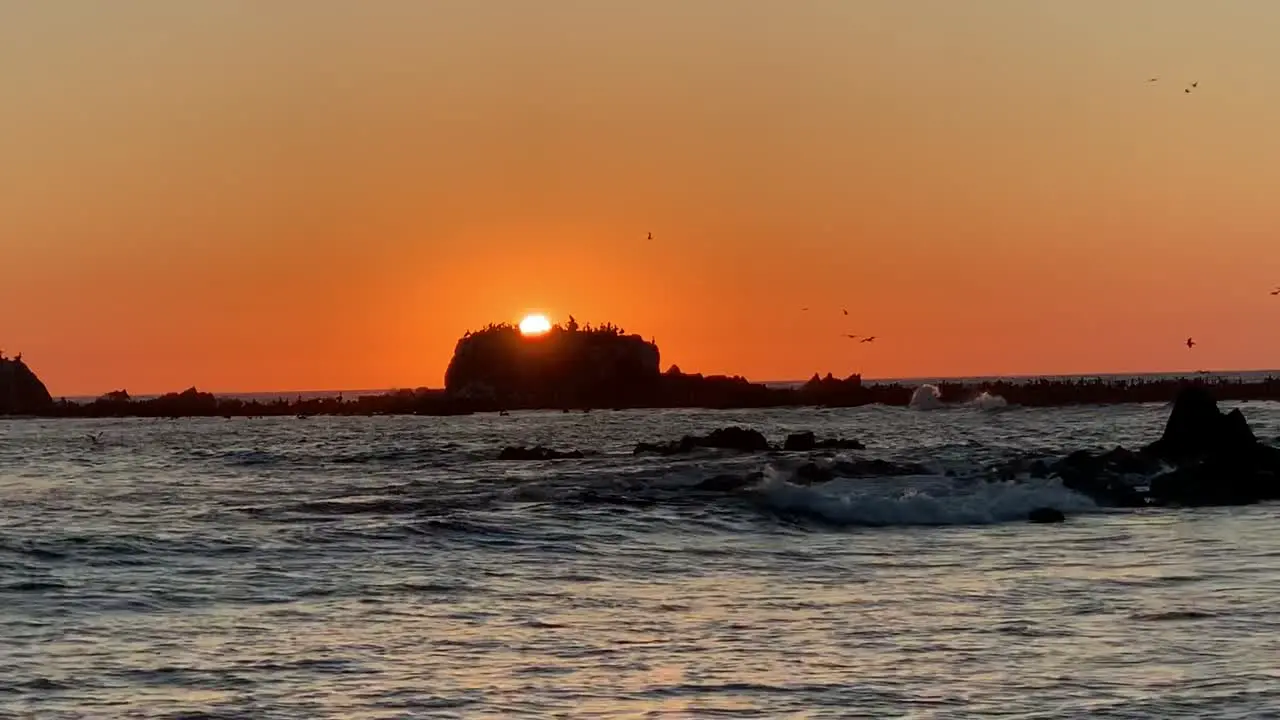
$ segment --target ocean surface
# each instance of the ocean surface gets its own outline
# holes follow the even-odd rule
[[[1235,509],[1107,511],[1049,481],[987,482],[984,468],[1014,457],[1143,444],[1159,435],[1169,409],[1159,405],[1026,409],[987,403],[931,410],[887,408],[512,414],[508,416],[147,420],[0,420],[0,718],[796,717],[1256,718],[1280,716],[1280,508],[1266,505]],[[923,462],[931,472],[911,477],[847,479],[805,488],[787,481],[799,463],[849,455],[736,455],[709,451],[679,458],[632,456],[633,445],[736,424],[757,428],[776,441],[799,429],[866,442],[857,457]],[[588,452],[582,461],[498,462],[502,446],[539,444]],[[694,491],[690,486],[718,473],[765,472],[758,487],[735,495]],[[1240,404],[1260,438],[1280,436],[1280,404]],[[1046,504],[1068,512],[1063,525],[1030,525],[1025,513]]]

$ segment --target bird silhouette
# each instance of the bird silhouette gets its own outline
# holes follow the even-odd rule
[[[845,334],[844,337],[845,337],[852,340],[857,340],[860,336],[852,334]]]
[[[845,308],[840,308],[840,312],[845,313],[843,314],[848,315],[849,313],[849,311],[844,309]]]
[[[1191,83],[1190,82],[1190,87],[1193,88],[1197,88],[1198,86],[1198,81],[1196,81]]]
[[[652,232],[648,232],[647,239],[649,240],[653,240],[653,234]]]
[[[1270,295],[1275,296],[1280,296],[1280,287],[1278,287],[1272,291],[1271,290]]]
[[[877,336],[869,336],[862,338],[860,342],[865,343],[867,343],[875,341],[876,337]]]
[[[1152,77],[1147,80],[1148,83],[1152,83],[1158,81],[1159,77]]]
[[[1192,338],[1188,337],[1186,341],[1186,345],[1189,349],[1194,347],[1196,344]]]
[[[809,307],[805,307],[801,308],[801,311],[808,311],[809,309]]]
[[[1184,93],[1188,93],[1187,94],[1191,93],[1191,89],[1189,88],[1184,88]]]

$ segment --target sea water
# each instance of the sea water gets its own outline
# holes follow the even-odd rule
[[[1026,409],[985,402],[966,407],[539,413],[438,418],[402,417],[64,421],[0,420],[0,716],[51,718],[695,717],[1265,717],[1280,712],[1280,515],[1275,506],[1194,510],[1108,511],[1050,481],[988,482],[988,468],[1013,458],[1142,444],[1158,436],[1169,409],[1160,405]],[[928,472],[907,477],[842,479],[809,488],[791,483],[791,471],[809,456],[703,452],[672,458],[632,455],[633,445],[731,425],[753,426],[777,441],[798,430],[862,440],[867,450],[839,455],[923,463]],[[502,446],[538,444],[587,452],[582,460],[498,462]],[[697,492],[690,486],[717,474],[764,472],[756,487],[733,494]],[[1262,439],[1280,435],[1280,405],[1250,402],[1240,406]],[[1063,525],[1028,525],[1026,512],[1046,505],[1068,513]]]

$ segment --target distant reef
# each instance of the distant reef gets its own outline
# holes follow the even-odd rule
[[[0,415],[36,415],[49,413],[54,408],[54,403],[45,385],[25,363],[20,355],[10,359],[0,353]]]
[[[815,374],[804,384],[782,387],[753,383],[740,376],[686,374],[674,365],[661,372],[658,344],[607,323],[598,327],[580,326],[573,317],[539,335],[525,335],[512,325],[496,324],[464,335],[457,343],[446,373],[445,389],[422,388],[354,397],[300,398],[264,402],[218,396],[192,388],[150,399],[136,399],[119,389],[90,402],[54,401],[34,373],[18,358],[0,362],[0,413],[68,417],[227,417],[402,414],[441,415],[544,409],[586,411],[596,409],[684,408],[733,409],[784,407],[850,407],[873,404],[931,409],[970,403],[986,408],[1010,405],[1029,407],[1171,401],[1187,385],[1205,388],[1220,400],[1280,400],[1280,378],[1244,382],[1201,374],[1186,378],[1115,380],[1088,378],[971,382],[941,382],[930,388],[907,383],[865,383],[858,373],[844,378]]]

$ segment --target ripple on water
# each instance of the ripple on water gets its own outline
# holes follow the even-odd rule
[[[686,487],[714,474],[787,469],[804,458],[709,454],[673,459],[631,456],[631,444],[738,423],[778,438],[797,429],[866,440],[866,456],[970,470],[1023,454],[1136,444],[1158,432],[1168,410],[1157,406],[1044,410],[912,412],[895,409],[647,412],[415,418],[228,421],[0,422],[0,600],[0,715],[24,717],[162,717],[645,716],[658,713],[736,717],[961,716],[984,714],[1031,717],[1260,717],[1280,706],[1280,675],[1272,660],[1280,649],[1280,532],[1274,507],[1109,513],[1082,507],[1061,527],[1023,525],[1015,490],[930,477],[850,481],[788,494],[788,503],[826,503],[825,515],[781,511],[777,498],[688,493]],[[490,462],[498,447],[541,444],[596,451],[586,460],[523,464]],[[1262,427],[1280,425],[1275,405],[1252,402],[1244,411]],[[90,431],[102,433],[102,448],[84,446]],[[887,527],[866,527],[873,510]]]

